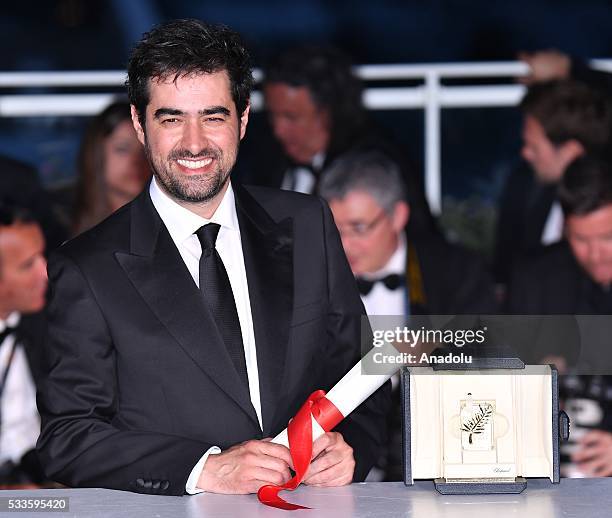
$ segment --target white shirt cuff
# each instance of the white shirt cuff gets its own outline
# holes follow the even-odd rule
[[[199,460],[192,470],[187,480],[185,489],[187,493],[192,495],[204,492],[205,491],[196,487],[200,475],[207,459],[210,454],[217,454],[221,453],[221,448],[214,446],[209,448]]]

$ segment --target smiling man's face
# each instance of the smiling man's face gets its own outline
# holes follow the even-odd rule
[[[141,126],[133,107],[133,120],[139,139],[143,143],[155,176],[161,188],[178,202],[197,203],[220,200],[227,187],[230,174],[236,161],[239,144],[245,133],[248,120],[249,108],[242,114],[238,114],[230,90],[230,81],[226,71],[203,73],[150,81],[149,90],[149,103],[146,108],[145,127]]]

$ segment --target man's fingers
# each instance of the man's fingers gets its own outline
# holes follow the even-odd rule
[[[320,456],[314,460],[311,464],[309,468],[308,473],[313,474],[319,473],[334,466],[342,461],[344,457],[341,453],[332,450]]]
[[[325,479],[325,474],[321,474],[317,476],[319,481],[318,482],[316,477],[314,480],[307,485],[318,487],[337,487],[350,484],[352,481],[352,474],[344,473],[336,478]]]
[[[266,455],[284,461],[289,467],[293,468],[293,463],[289,449],[285,446],[270,442],[264,441],[250,441],[244,445],[250,451]]]
[[[586,446],[598,444],[606,437],[607,433],[600,430],[591,430],[582,437],[579,441],[580,445]]]
[[[285,476],[289,476],[290,473],[288,464],[283,460],[264,454],[250,453],[246,453],[244,457],[244,461],[247,466],[260,467],[283,474]]]
[[[271,470],[260,466],[255,466],[245,470],[245,479],[250,480],[257,480],[267,484],[282,485],[290,479],[289,471],[282,473],[275,470]]]
[[[319,437],[314,441],[313,446],[312,459],[314,459],[327,449],[332,447],[338,443],[341,437],[339,433],[335,432],[327,432]]]
[[[320,455],[329,445],[330,441],[326,433],[315,440],[313,444],[312,451],[312,459],[314,459]]]
[[[331,486],[344,485],[349,483],[352,481],[354,469],[354,461],[351,459],[344,462],[339,462],[329,466],[317,472],[315,472],[303,481],[308,485],[321,486]]]

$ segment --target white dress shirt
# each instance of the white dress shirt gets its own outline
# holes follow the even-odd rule
[[[260,426],[263,430],[255,339],[244,259],[233,190],[230,184],[219,206],[210,221],[182,207],[161,190],[154,177],[149,190],[154,206],[166,227],[195,283],[199,287],[199,262],[201,254],[201,245],[195,233],[200,227],[210,222],[219,224],[220,228],[216,243],[216,248],[225,266],[235,301],[242,334],[249,386],[250,398],[258,418]],[[187,492],[191,494],[201,492],[196,486],[200,474],[209,454],[221,452],[215,445],[205,453],[192,470],[186,485]]]
[[[307,194],[313,193],[317,178],[311,170],[306,167],[301,166],[297,166],[287,170],[284,175],[281,185],[281,189],[286,190],[291,190],[302,193]],[[325,153],[319,151],[313,158],[311,163],[312,169],[320,171],[325,160]]]
[[[561,240],[563,236],[564,220],[563,212],[560,204],[558,201],[554,201],[549,212],[542,232],[541,241],[541,245],[547,245],[555,243]]]
[[[25,453],[35,447],[40,431],[40,420],[36,405],[36,388],[23,347],[17,343],[0,401],[1,407],[0,451],[0,464],[10,460],[17,464]],[[10,354],[16,339],[15,335],[9,335],[0,344],[0,377],[3,376],[8,364]],[[19,323],[20,317],[19,313],[13,312],[4,320],[0,320],[0,332],[4,331],[7,326],[14,327]]]
[[[377,282],[373,286],[370,292],[366,295],[362,295],[361,297],[368,315],[405,315],[406,294],[404,285],[394,290],[390,290],[381,282]],[[405,237],[402,232],[399,236],[398,245],[395,251],[386,264],[379,270],[372,273],[364,274],[363,278],[368,280],[381,278],[391,274],[397,274],[403,277],[405,276],[407,252],[407,245]]]

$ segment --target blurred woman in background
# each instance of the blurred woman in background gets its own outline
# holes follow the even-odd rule
[[[151,174],[142,146],[138,140],[131,121],[130,108],[128,102],[114,102],[105,109],[92,120],[86,131],[80,147],[78,158],[78,174],[73,232],[76,235],[92,227],[139,194],[150,178]]]

